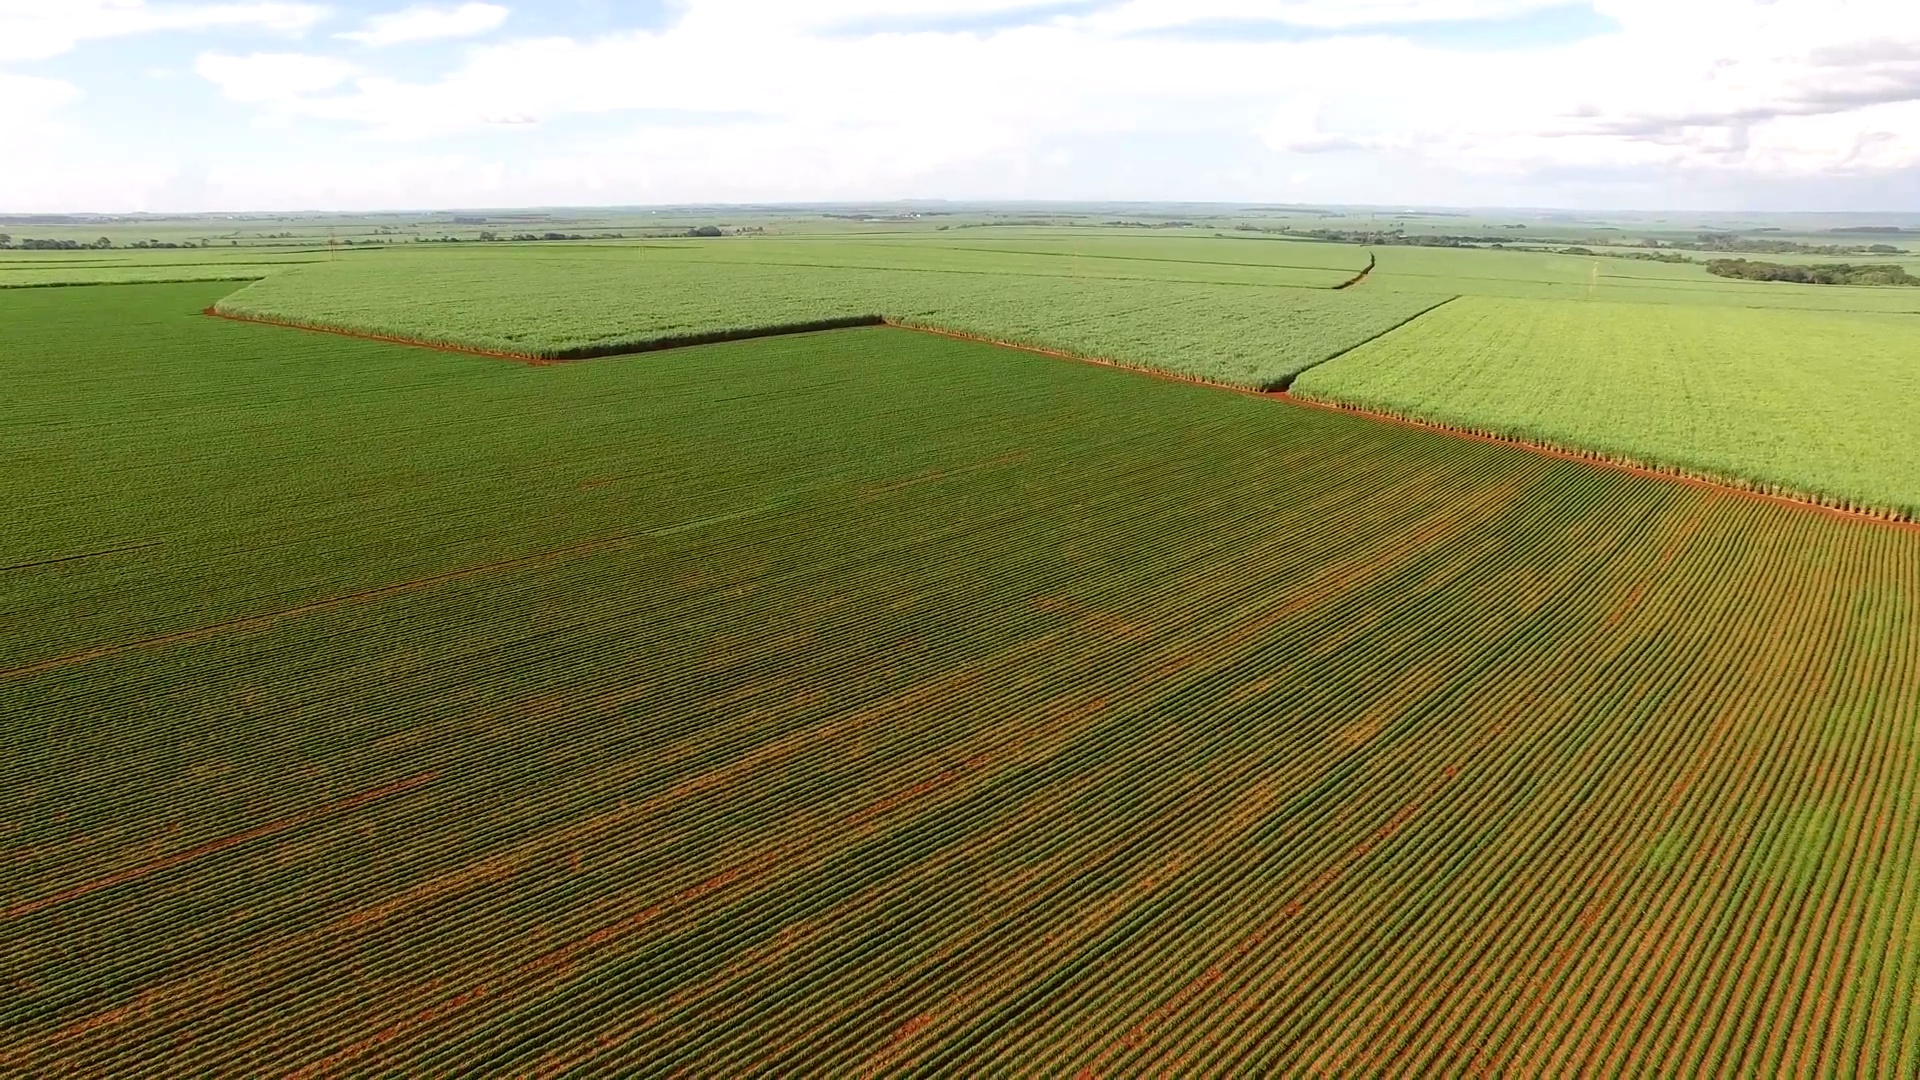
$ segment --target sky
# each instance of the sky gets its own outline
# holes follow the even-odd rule
[[[1920,210],[1920,2],[1900,0],[495,0],[418,4],[356,0],[0,0],[0,213],[348,210],[919,199],[1140,200],[1761,211]]]

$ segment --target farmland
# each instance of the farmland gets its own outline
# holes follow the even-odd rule
[[[1684,469],[1731,481],[1920,514],[1920,442],[1913,437],[1913,417],[1920,414],[1920,369],[1912,345],[1916,322],[1911,316],[1499,299],[1469,296],[1307,373],[1292,388],[1301,396]]]
[[[322,250],[269,251],[238,247],[230,249],[78,251],[57,253],[0,251],[0,289],[115,283],[157,283],[195,281],[247,282],[295,267],[326,261],[332,253]]]
[[[1,406],[0,705],[10,759],[1,789],[0,1070],[12,1073],[986,1074],[1021,1069],[1051,1074],[1913,1074],[1920,1066],[1920,533],[1315,409],[880,326],[543,367],[200,317],[230,283],[0,291]],[[1105,351],[1144,340],[1206,352],[1222,379],[1398,371],[1405,334],[1472,325],[1501,302],[1458,299],[1325,366],[1309,360],[1370,336],[1344,319],[1389,318],[1430,293],[1226,281],[1269,271],[1206,266],[1226,283],[894,269],[742,266],[688,256],[664,279],[642,249],[519,253],[517,275],[450,253],[381,252],[278,273],[242,294],[397,320],[413,273],[420,331],[551,345],[681,330],[694,315],[792,317],[876,287],[989,336]],[[1547,379],[1617,343],[1596,303],[1528,333],[1586,350],[1530,376]],[[1760,351],[1787,323],[1725,347]]]
[[[1315,399],[1568,448],[1806,498],[1911,517],[1920,507],[1920,460],[1904,419],[1920,407],[1920,377],[1907,344],[1920,290],[1729,281],[1685,265],[1517,251],[1357,247],[1289,240],[1181,234],[1147,237],[1037,228],[984,239],[924,233],[893,237],[739,238],[727,242],[584,245],[555,250],[469,248],[364,252],[329,264],[291,266],[220,300],[221,312],[532,356],[591,356],[847,321],[897,321],[1249,388],[1298,391]],[[1357,287],[1334,290],[1366,268],[1365,254],[1378,262]]]
[[[894,244],[805,244],[761,242],[739,254],[695,247],[613,246],[546,252],[381,253],[270,278],[220,301],[221,312],[545,357],[562,357],[634,351],[677,341],[882,317],[1027,345],[1056,349],[1252,388],[1279,386],[1305,368],[1416,316],[1447,298],[1418,292],[1362,294],[1331,291],[1366,265],[1357,249],[1311,244],[1286,253],[1298,263],[1344,257],[1352,268],[1331,270],[1202,261],[1196,256],[1153,261],[1127,253],[1074,257],[1065,246],[1046,254]],[[1225,244],[1227,255],[1244,255],[1246,245]],[[1306,279],[1324,287],[1293,287]]]
[[[1920,312],[1920,292],[1900,288],[1840,287],[1742,282],[1710,276],[1701,265],[1683,265],[1529,251],[1399,248],[1382,250],[1380,269],[1368,279],[1370,288],[1509,298],[1695,307],[1910,314]]]

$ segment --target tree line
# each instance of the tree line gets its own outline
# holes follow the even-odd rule
[[[55,251],[105,250],[116,247],[109,237],[101,237],[93,241],[78,241],[70,239],[16,238],[10,234],[0,232],[0,250]],[[192,241],[168,242],[148,239],[134,241],[124,246],[131,249],[177,249],[203,247],[208,245]]]
[[[1748,280],[1777,281],[1825,285],[1876,285],[1911,286],[1920,285],[1920,279],[1908,273],[1903,266],[1886,264],[1853,265],[1845,263],[1797,265],[1752,261],[1745,259],[1715,259],[1706,264],[1707,271],[1718,276]]]

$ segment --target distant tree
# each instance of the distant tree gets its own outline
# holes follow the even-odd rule
[[[0,232],[0,248],[10,247],[12,242],[12,235]]]
[[[724,236],[722,230],[712,225],[706,225],[688,230],[685,235],[689,237],[713,238]]]
[[[492,242],[498,239],[497,234],[492,231],[483,231],[479,234],[478,239],[483,242]]]
[[[1787,265],[1738,259],[1716,259],[1706,264],[1708,272],[1719,276],[1761,281],[1781,281],[1819,285],[1863,285],[1920,286],[1920,279],[1909,274],[1899,265],[1799,264]]]
[[[113,246],[110,238],[104,236],[97,239],[94,245],[96,248],[105,249],[110,248]]]

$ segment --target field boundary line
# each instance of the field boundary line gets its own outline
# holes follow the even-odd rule
[[[327,327],[268,317],[222,311],[215,306],[210,306],[201,311],[204,316],[235,322],[300,330],[382,343],[426,348],[442,352],[510,360],[538,366],[553,363],[531,355],[419,340],[396,335],[387,335],[338,327]]]
[[[1268,388],[1274,393],[1287,394],[1295,381],[1307,371],[1337,360],[1364,346],[1392,334],[1436,310],[1461,298],[1458,294],[1441,300],[1360,341],[1345,347],[1323,359],[1307,364]]]
[[[1414,418],[1285,392],[1273,396],[1290,404],[1493,445],[1509,447],[1560,460],[1583,463],[1646,478],[1659,479],[1701,489],[1906,532],[1920,533],[1920,524],[1904,512],[1893,508],[1861,509],[1821,501],[1816,496],[1799,497],[1746,487],[1715,475],[1682,467],[1642,462],[1605,452],[1570,449],[1542,441],[1528,440],[1479,429]]]
[[[0,573],[59,564],[160,547],[164,545],[163,540],[154,540],[145,542],[97,551],[80,553],[25,562],[0,567]]]
[[[1340,267],[1323,267],[1288,264],[1240,263],[1217,260],[1199,260],[1104,254],[1089,254],[1081,252],[1039,252],[1008,248],[979,247],[950,243],[939,246],[944,250],[982,252],[1061,258],[1078,258],[1240,268],[1293,270],[1330,273],[1340,272]],[[1316,288],[1316,286],[1278,286],[1287,287]],[[1343,286],[1332,286],[1337,289]]]
[[[1920,523],[1894,509],[1860,510],[1823,503],[1812,497],[1803,498],[1744,487],[1721,478],[1671,466],[1643,463],[1596,451],[1572,450],[1557,446],[1304,397],[1287,390],[1261,390],[1109,360],[889,319],[888,326],[1043,356],[1144,374],[1161,380],[1220,389],[1251,396],[1529,452],[1560,460],[1584,463],[1647,478],[1677,482],[1693,487],[1903,531],[1920,532]],[[1375,337],[1383,336],[1460,297],[1449,297]]]
[[[146,280],[118,281],[65,281],[43,282],[0,282],[0,291],[57,288],[83,288],[144,285],[168,285],[210,283],[255,283],[266,278],[260,275],[243,276],[187,277]]]
[[[740,258],[702,260],[705,265],[768,266],[809,268],[866,270],[889,273],[941,274],[1049,280],[1076,280],[1076,275],[1068,274],[929,267],[891,267],[868,264],[780,262],[772,263]],[[1270,290],[1287,289],[1309,292],[1323,292],[1333,290],[1330,285],[1287,284],[1207,279],[1165,279],[1097,274],[1093,275],[1078,275],[1079,279],[1186,285],[1209,285],[1221,287]],[[1220,264],[1227,266],[1245,266],[1257,268],[1263,264]],[[1337,267],[1326,272],[1338,273]]]
[[[1013,342],[975,334],[889,318],[883,323],[888,327],[1059,359],[1128,371],[1166,381],[1213,388],[1261,398],[1277,397],[1278,392],[1233,384],[1191,375],[1185,375],[1157,368],[1044,347]]]
[[[1337,285],[1333,286],[1333,291],[1343,291],[1361,284],[1377,266],[1377,255],[1369,250],[1369,263],[1358,274]]]
[[[549,354],[489,349],[408,337],[220,310],[217,304],[202,310],[204,316],[231,321],[336,335],[354,339],[421,348],[450,353],[508,360],[532,366],[552,366],[579,361],[613,358],[730,342],[884,325],[884,318],[877,315],[842,316],[810,321],[689,334],[556,350]]]
[[[130,881],[166,871],[207,856],[256,840],[288,831],[321,819],[354,810],[373,802],[419,788],[434,782],[440,777],[438,771],[429,771],[362,791],[302,812],[284,817],[107,875],[38,899],[13,905],[6,910],[0,921],[12,921]]]

